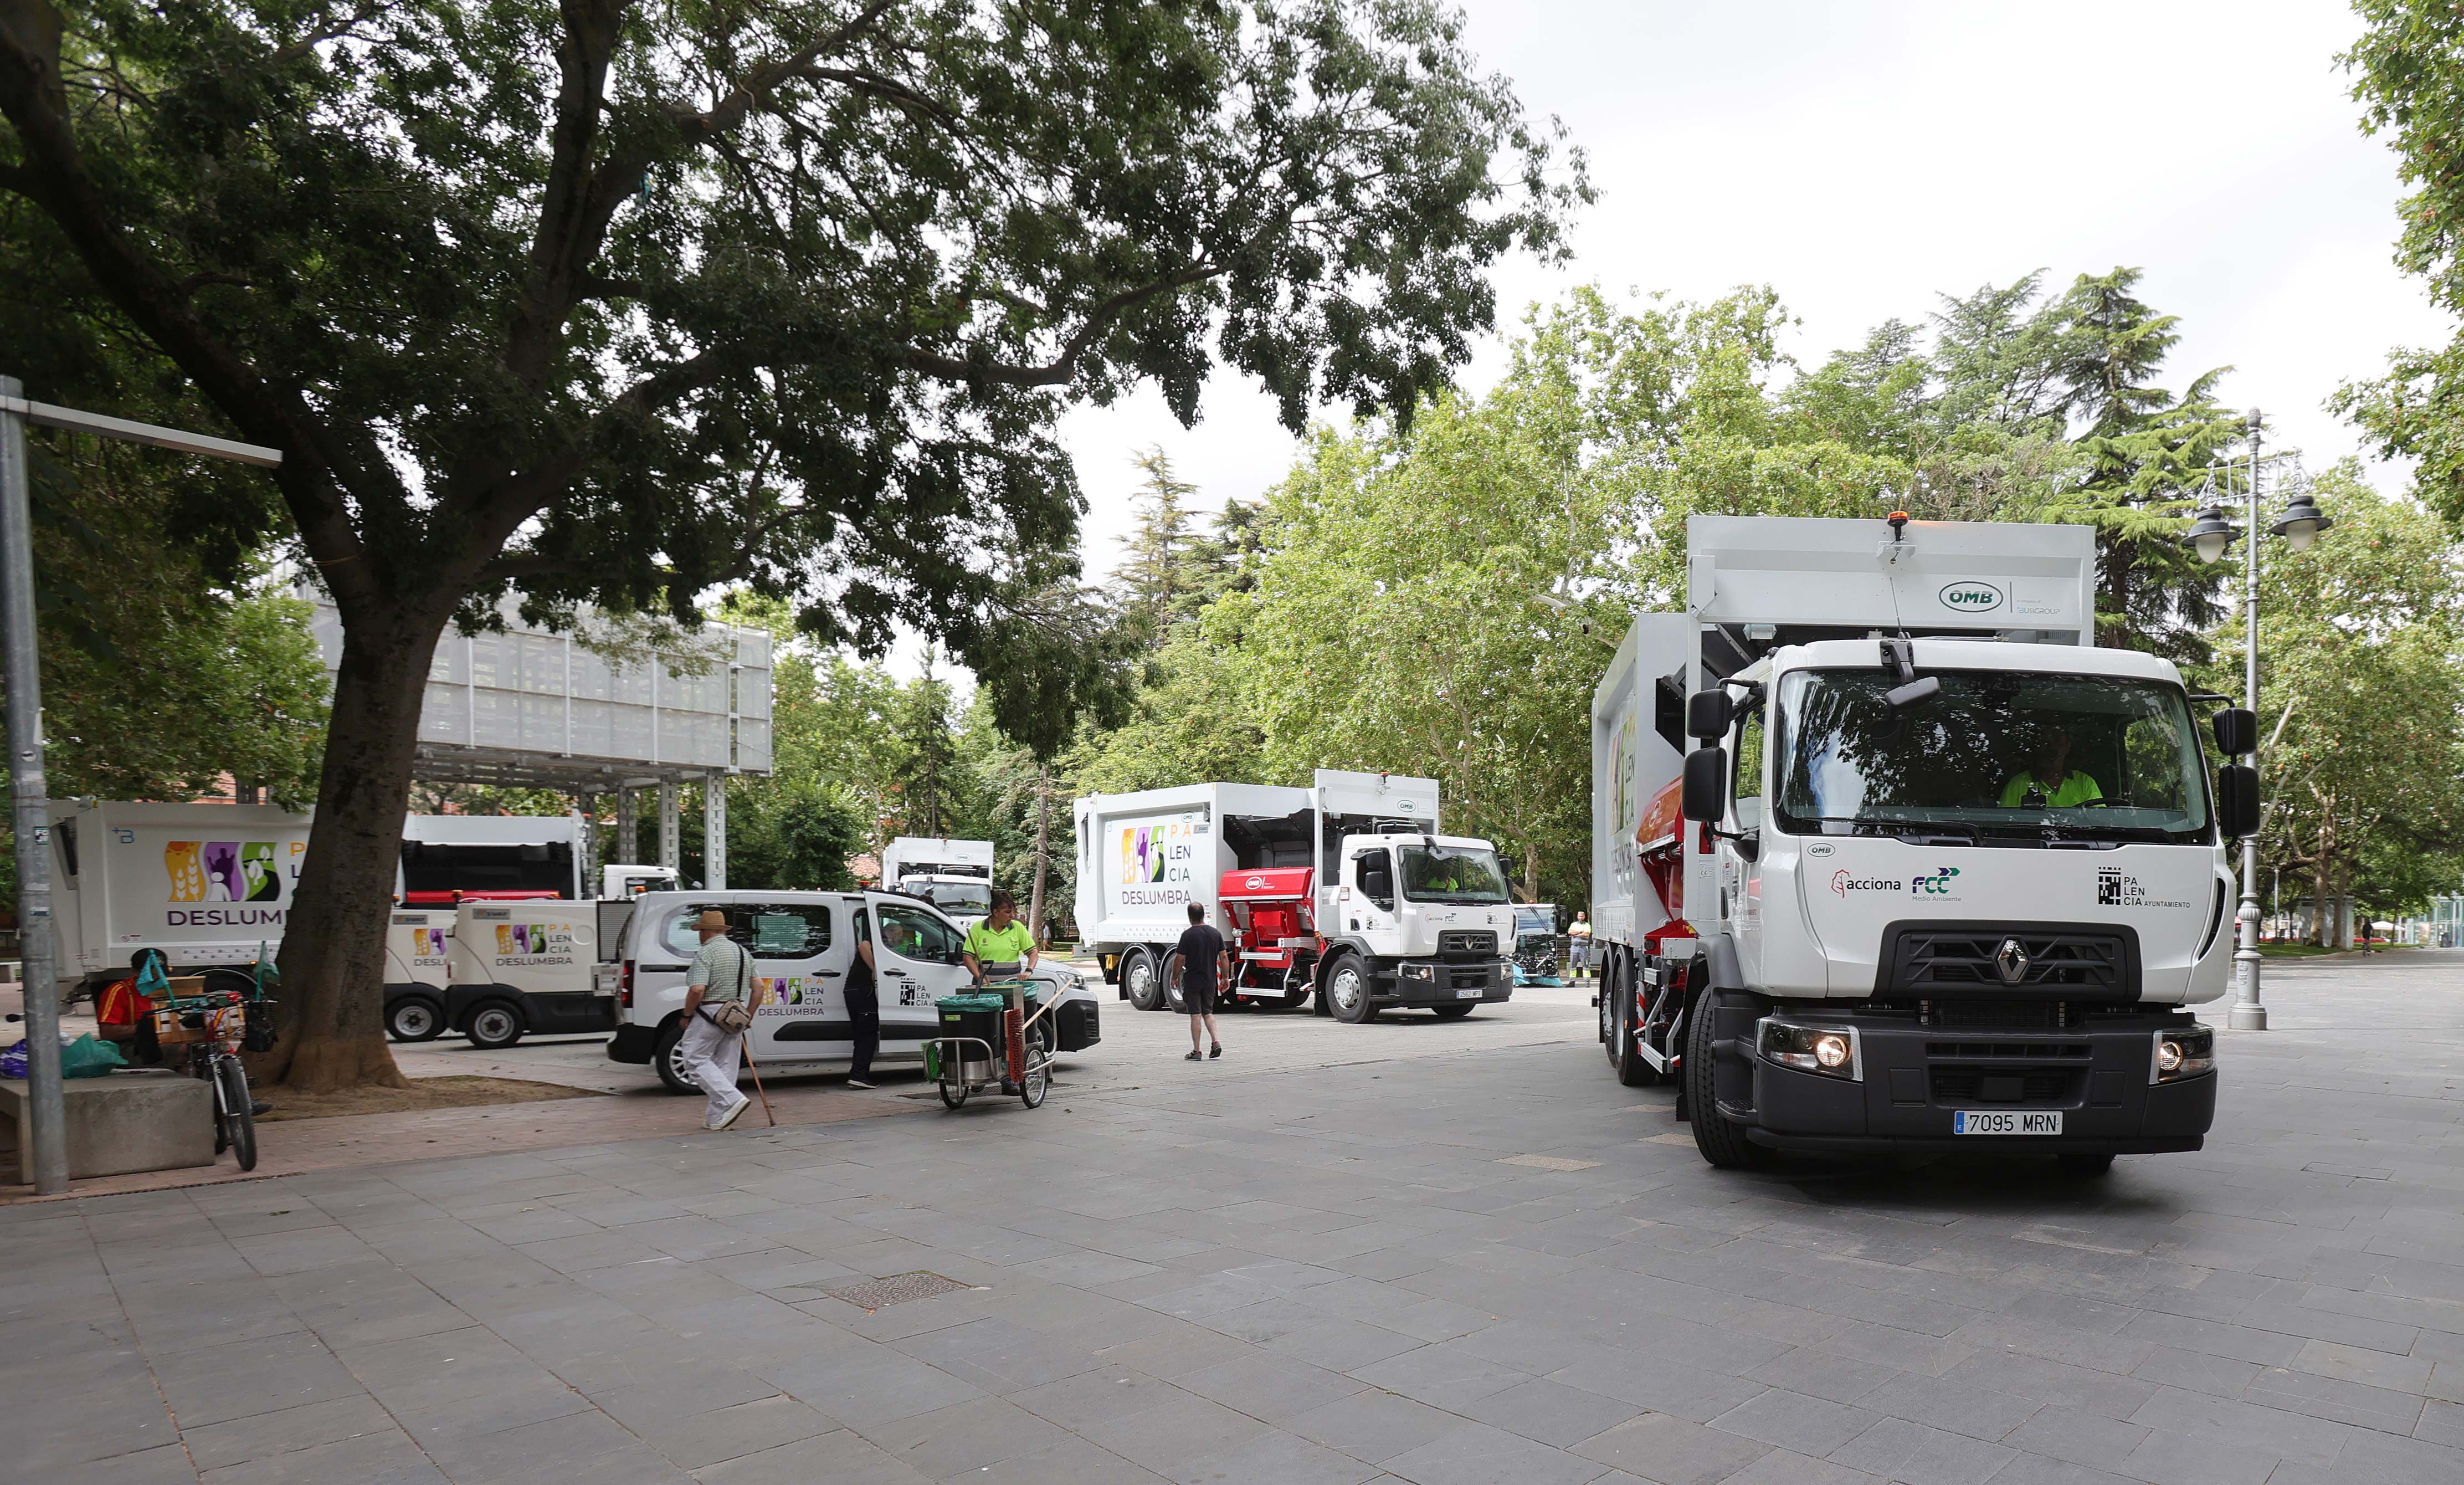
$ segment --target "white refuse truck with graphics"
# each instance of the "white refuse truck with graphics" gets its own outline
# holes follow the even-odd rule
[[[53,870],[57,988],[64,998],[126,975],[139,951],[160,949],[174,976],[251,965],[262,943],[270,955],[281,940],[308,844],[309,817],[264,806],[135,803],[77,799],[47,801]]]
[[[2234,950],[2228,839],[2255,826],[2255,775],[2239,765],[2210,770],[2194,698],[2168,660],[2095,645],[2093,533],[2080,526],[1690,517],[1684,611],[1639,615],[1594,698],[1594,925],[1601,951],[1600,1038],[1622,1083],[1674,1082],[1700,1152],[1715,1166],[1754,1166],[1780,1151],[2049,1153],[2077,1174],[2102,1171],[2116,1155],[2198,1149],[2214,1115],[2213,1034],[2190,1009],[2225,993]],[[2255,725],[2247,711],[2213,716],[2220,751],[2249,752]]]
[[[1239,956],[1237,980],[1222,991],[1231,1004],[1297,1009],[1315,995],[1322,1012],[1357,1024],[1390,1008],[1426,1008],[1450,1019],[1510,998],[1513,916],[1504,873],[1489,841],[1439,834],[1437,785],[1427,779],[1321,769],[1308,787],[1214,783],[1076,799],[1076,919],[1107,979],[1138,1009],[1181,1008],[1173,947],[1188,925],[1187,905],[1198,901]],[[1270,940],[1252,933],[1260,920],[1279,924]]]
[[[966,926],[987,916],[991,910],[992,874],[995,849],[990,841],[904,836],[893,838],[881,853],[882,888],[928,899]]]

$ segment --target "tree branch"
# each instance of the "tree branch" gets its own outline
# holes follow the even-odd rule
[[[1053,360],[1042,366],[1020,366],[955,358],[911,348],[904,359],[911,369],[944,380],[1028,388],[1065,385],[1074,376],[1079,359],[1098,336],[1122,314],[1149,300],[1224,273],[1222,265],[1202,262],[1155,282],[1113,294],[1089,310],[1086,321]]]

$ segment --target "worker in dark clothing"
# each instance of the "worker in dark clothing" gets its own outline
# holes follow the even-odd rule
[[[844,998],[851,1026],[851,1061],[847,1086],[853,1089],[870,1089],[870,1064],[879,1048],[880,1023],[876,990],[877,983],[869,912],[859,909],[855,915],[855,954],[849,967]]]
[[[1193,1049],[1185,1060],[1201,1060],[1201,1029],[1212,1045],[1208,1055],[1219,1058],[1223,1053],[1214,1016],[1219,986],[1229,983],[1232,971],[1229,952],[1221,934],[1204,922],[1204,908],[1194,901],[1187,906],[1190,924],[1177,942],[1176,958],[1183,1003],[1189,1014]]]

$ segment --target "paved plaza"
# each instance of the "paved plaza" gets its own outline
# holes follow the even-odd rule
[[[1618,1088],[1592,1039],[1584,990],[1541,991],[1455,1027],[1228,1019],[1224,1063],[1177,1062],[1177,1023],[1107,1006],[1107,1037],[1035,1113],[999,1098],[952,1115],[889,1089],[897,1113],[767,1131],[666,1136],[312,1171],[263,1181],[0,1208],[0,1477],[49,1482],[482,1482],[1148,1485],[1546,1485],[1648,1480],[1663,1485],[2453,1485],[2464,1480],[2464,952],[2270,964],[2274,1031],[2225,1036],[2219,1129],[2200,1154],[2123,1159],[2105,1181],[2063,1182],[2049,1162],[1793,1163],[1769,1175],[1717,1173],[1701,1163],[1664,1091]],[[939,1276],[928,1298],[855,1287],[908,1274]]]

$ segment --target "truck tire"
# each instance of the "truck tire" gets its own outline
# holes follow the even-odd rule
[[[472,1008],[465,1028],[465,1035],[474,1049],[493,1051],[511,1048],[521,1040],[527,1030],[520,1008],[507,1000],[492,999],[480,1002]]]
[[[688,1077],[676,1054],[681,1042],[684,1026],[681,1016],[670,1020],[658,1032],[650,1063],[667,1091],[678,1095],[696,1095],[705,1092]]]
[[[439,1037],[446,1026],[441,1004],[432,997],[422,995],[405,995],[395,1000],[385,1010],[386,1030],[394,1041],[407,1043],[425,1042]]]
[[[1181,967],[1181,955],[1176,950],[1165,957],[1160,974],[1161,998],[1164,1006],[1177,1014],[1187,1014],[1187,1004],[1177,980]]]
[[[1610,1049],[1610,1060],[1622,1086],[1637,1088],[1658,1086],[1665,1076],[1641,1056],[1638,1042],[1637,1030],[1640,1017],[1638,977],[1630,965],[1617,975],[1612,995],[1616,1008],[1616,1037]],[[1603,998],[1612,998],[1610,987],[1603,986]]]
[[[1374,1005],[1368,972],[1357,955],[1346,952],[1336,958],[1328,974],[1326,997],[1334,1017],[1345,1024],[1366,1024],[1375,1019],[1378,1008]]]
[[[1704,1159],[1717,1169],[1762,1169],[1772,1164],[1774,1153],[1749,1141],[1742,1127],[1720,1115],[1714,1089],[1715,1064],[1713,1047],[1717,1018],[1708,989],[1699,994],[1688,1010],[1687,1046],[1682,1068],[1695,1141]]]
[[[1123,960],[1119,973],[1128,992],[1128,998],[1134,1008],[1144,1011],[1157,1010],[1163,1005],[1162,985],[1153,960],[1145,949],[1133,949]]]
[[[1617,961],[1613,958],[1604,965],[1600,978],[1595,982],[1594,1001],[1596,1012],[1596,1035],[1612,1065],[1616,1063],[1617,1007],[1614,992],[1617,977]]]

